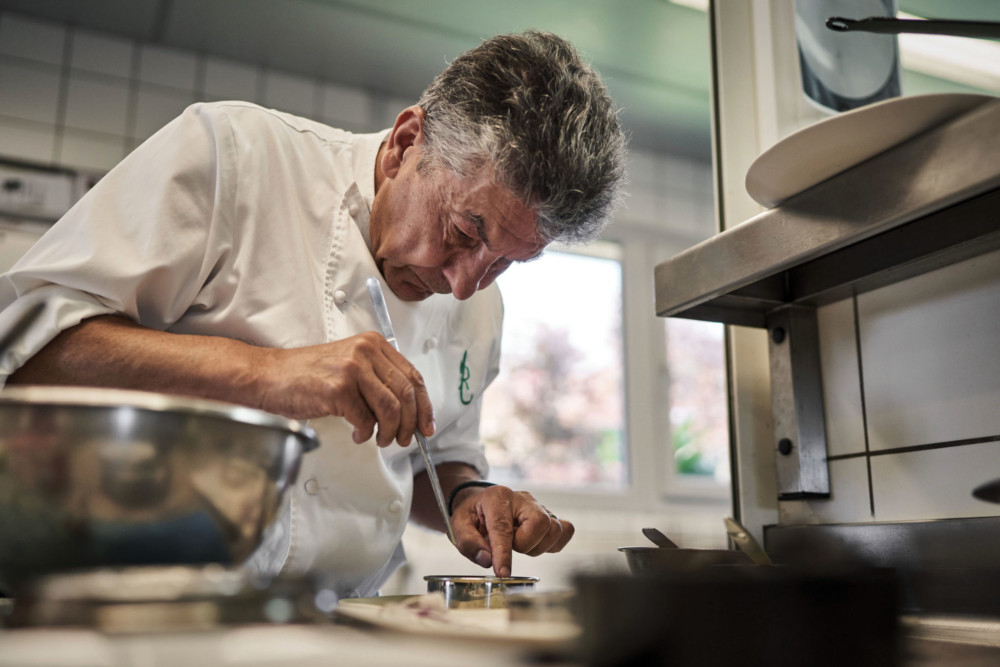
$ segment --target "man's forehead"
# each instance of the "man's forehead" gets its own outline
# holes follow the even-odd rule
[[[488,249],[502,254],[515,261],[527,261],[540,255],[549,242],[539,233],[537,209],[526,205],[506,187],[489,178],[466,178],[459,183],[460,193],[459,199],[462,208],[459,212],[474,226]]]

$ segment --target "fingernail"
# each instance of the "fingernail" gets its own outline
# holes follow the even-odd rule
[[[484,568],[486,568],[490,566],[492,562],[491,554],[485,550],[480,550],[476,555],[474,561],[479,565]]]
[[[500,568],[499,576],[502,577],[509,577],[510,575],[510,568],[506,566],[504,566]]]
[[[435,420],[432,419],[429,425],[429,432],[426,434],[429,436],[434,434],[436,430],[436,424]]]
[[[363,441],[361,438],[359,431],[356,428],[353,432],[352,437],[355,443],[360,445]]]

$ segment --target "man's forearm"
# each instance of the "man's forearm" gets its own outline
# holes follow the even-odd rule
[[[97,316],[63,332],[9,377],[8,384],[33,384],[99,386],[154,391],[233,402],[257,407],[259,356],[264,354],[264,348],[257,348],[238,341],[219,337],[173,334],[143,327],[125,318],[116,316]]]
[[[424,526],[442,531],[446,530],[441,515],[436,503],[427,473],[422,472],[415,477],[411,515],[412,519]],[[481,479],[476,469],[469,465],[457,462],[441,463],[435,467],[438,474],[446,501],[452,490],[462,482]],[[462,490],[459,494],[474,493],[476,489]],[[455,505],[459,503],[461,496],[455,499]]]

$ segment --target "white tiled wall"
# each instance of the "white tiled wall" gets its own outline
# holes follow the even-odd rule
[[[872,521],[867,460],[863,457],[830,461],[829,466],[831,497],[826,501],[788,501],[780,503],[780,524],[822,524],[845,523],[863,523]]]
[[[1000,435],[1000,253],[994,253],[858,297],[870,445],[873,450]]]
[[[828,456],[835,456],[865,452],[865,432],[861,406],[861,387],[855,331],[854,304],[852,300],[845,300],[819,309],[817,316],[820,333],[820,356],[825,363],[823,367],[824,393],[823,399],[826,418]]]
[[[11,12],[0,12],[0,157],[103,173],[192,102],[240,99],[314,118],[353,131],[373,131],[392,125],[398,112],[416,101],[216,57],[185,52],[29,18]],[[714,233],[711,171],[708,165],[662,155],[633,152],[625,205],[618,223],[666,231],[681,245],[692,244]]]
[[[781,503],[782,523],[822,523],[923,520],[1000,515],[1000,506],[973,499],[971,489],[1000,475],[1000,252],[996,251],[856,297],[857,323],[854,316],[855,299],[832,304],[819,309],[820,341],[830,464],[832,495],[831,500]]]
[[[0,159],[9,159],[103,173],[190,104],[199,100],[243,99],[295,113],[338,123],[352,131],[373,131],[382,127],[381,119],[372,114],[371,95],[363,90],[333,85],[328,82],[168,48],[33,19],[9,12],[0,13]]]
[[[1000,515],[997,505],[981,501],[971,496],[971,490],[982,483],[1000,477],[1000,441],[979,444],[871,457],[873,494],[876,521],[899,521]]]

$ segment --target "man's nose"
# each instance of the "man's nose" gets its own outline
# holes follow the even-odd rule
[[[462,300],[468,299],[477,291],[482,280],[495,260],[484,248],[480,248],[478,252],[466,252],[458,254],[445,266],[443,273],[451,288],[452,293],[457,299]]]

